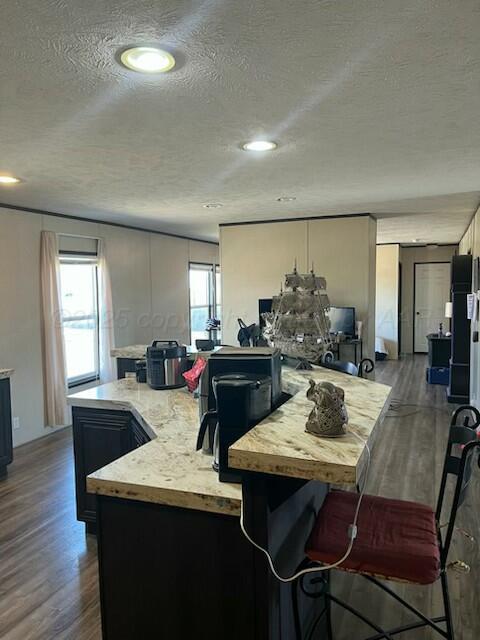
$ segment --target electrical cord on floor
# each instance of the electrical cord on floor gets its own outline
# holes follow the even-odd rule
[[[351,430],[350,433],[360,440],[367,450],[367,459],[364,480],[357,504],[353,521],[350,525],[348,531],[349,543],[343,556],[337,561],[329,565],[320,565],[302,570],[289,577],[284,577],[279,574],[275,568],[273,560],[268,551],[252,539],[246,530],[244,520],[244,500],[242,499],[241,507],[240,524],[241,529],[245,537],[252,545],[266,556],[271,571],[275,578],[281,582],[286,583],[292,582],[304,575],[311,573],[333,569],[343,563],[349,556],[352,550],[355,538],[357,537],[357,524],[359,513],[367,482],[370,465],[371,453],[367,442],[360,436]]]
[[[424,405],[413,403],[403,403],[399,400],[393,400],[390,404],[388,412],[386,416],[388,418],[401,418],[408,417],[419,414],[424,410],[434,411],[438,411],[444,414],[446,410],[443,408],[432,406]],[[400,413],[401,408],[408,408],[413,407],[418,408],[418,410],[405,413]],[[398,414],[393,416],[392,413]]]

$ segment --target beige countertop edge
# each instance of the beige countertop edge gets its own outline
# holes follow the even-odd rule
[[[198,493],[180,491],[174,489],[170,490],[163,488],[152,487],[124,482],[117,480],[111,481],[90,476],[87,479],[87,489],[89,493],[150,503],[220,514],[239,517],[241,509],[241,500],[211,496]]]
[[[265,454],[258,454],[254,452],[240,451],[229,448],[229,461],[232,467],[243,470],[292,478],[316,481],[331,484],[349,484],[354,485],[356,481],[356,470],[348,465],[318,461],[300,460],[288,457],[276,456],[270,465],[265,459]]]
[[[78,399],[73,397],[67,396],[67,404],[71,406],[105,410],[111,409],[125,411],[129,411],[141,426],[148,437],[152,440],[156,439],[158,437],[153,428],[148,423],[137,408],[129,401],[114,399]]]
[[[123,347],[118,347],[112,348],[109,355],[113,358],[139,359],[145,356],[147,345],[128,345]]]
[[[329,484],[350,485],[355,485],[359,483],[368,459],[366,445],[362,450],[356,466],[319,460],[309,460],[277,455],[271,455],[251,450],[244,450],[236,448],[239,443],[235,443],[229,450],[229,462],[232,467],[243,470],[294,478],[324,482]],[[356,432],[367,444],[372,454],[378,430],[388,411],[393,390],[391,387],[382,410],[377,419],[373,428],[367,437],[361,433]],[[361,444],[357,437],[359,448]]]
[[[124,347],[117,347],[110,350],[110,356],[115,359],[125,359],[134,360],[145,359],[146,355],[146,351],[149,345],[129,345]],[[194,359],[199,355],[207,357],[214,352],[212,351],[205,351],[199,352],[190,345],[179,344],[187,347],[187,358]]]

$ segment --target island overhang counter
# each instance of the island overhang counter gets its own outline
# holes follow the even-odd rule
[[[278,583],[271,575],[264,557],[249,544],[242,533],[238,521],[242,506],[242,486],[220,482],[211,465],[211,457],[194,450],[199,421],[197,402],[184,390],[155,391],[129,378],[69,396],[74,415],[74,429],[87,427],[92,420],[110,428],[113,421],[129,416],[146,437],[128,453],[90,474],[86,481],[89,494],[96,494],[103,637],[111,639],[145,637],[189,638],[194,630],[198,639],[249,638],[276,640],[293,632],[289,585]],[[270,551],[282,572],[290,574],[301,559],[313,512],[319,509],[331,482],[355,485],[362,472],[365,450],[362,439],[372,444],[388,404],[390,387],[319,368],[306,372],[283,369],[283,390],[292,397],[230,448],[230,464],[244,471],[245,522],[250,534]],[[349,426],[360,438],[350,435],[330,441],[305,433],[305,422],[313,405],[305,397],[309,378],[329,381],[344,388],[350,420]],[[299,605],[302,623],[308,627],[322,603],[301,601]],[[202,627],[206,615],[213,621]]]

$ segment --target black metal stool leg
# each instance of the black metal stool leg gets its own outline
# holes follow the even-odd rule
[[[449,596],[448,585],[446,570],[441,571],[441,579],[442,593],[444,602],[444,606],[446,621],[447,632],[448,636],[448,640],[454,640],[454,634],[452,618],[452,614]]]
[[[325,602],[326,624],[327,640],[333,640],[332,620],[331,611],[331,600],[329,596],[330,590],[330,571],[326,571],[326,578],[327,584],[326,589]]]
[[[419,618],[421,619],[423,624],[429,626],[443,636],[447,637],[445,631],[437,624],[435,619],[429,618],[420,611],[414,607],[408,602],[402,598],[395,592],[385,584],[384,584],[373,576],[363,575],[365,579],[379,587]],[[442,617],[439,619],[443,622],[446,618]]]
[[[291,583],[291,587],[292,607],[294,624],[295,632],[295,640],[302,640],[302,628],[299,611],[298,600],[298,592],[299,584],[302,579],[303,578],[299,578]],[[297,573],[302,570],[312,565],[308,558],[304,558],[296,568],[295,573]]]
[[[356,609],[338,598],[330,594],[326,594],[326,598],[333,601],[335,603],[351,613],[375,630],[378,634],[377,638],[384,638],[387,640],[392,640],[392,637],[388,630],[383,629]]]
[[[295,632],[295,636],[296,640],[302,640],[302,632],[300,619],[298,605],[298,579],[291,583],[292,606],[294,623]]]

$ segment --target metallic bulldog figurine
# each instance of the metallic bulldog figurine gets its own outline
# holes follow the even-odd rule
[[[307,398],[313,402],[315,406],[310,413],[306,425],[306,431],[314,435],[322,437],[337,437],[345,434],[348,421],[348,415],[344,400],[345,395],[343,389],[328,382],[321,382],[316,384],[314,380],[310,378],[309,382],[310,386],[306,394]]]

